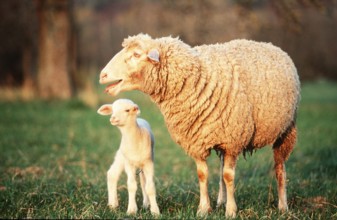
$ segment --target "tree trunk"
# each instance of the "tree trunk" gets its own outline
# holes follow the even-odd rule
[[[71,1],[65,0],[37,0],[37,10],[39,22],[39,35],[38,50],[39,54],[38,65],[38,90],[41,97],[46,99],[55,98],[66,99],[71,98],[73,94],[70,71],[72,62],[71,49],[71,35],[72,31],[71,20]]]

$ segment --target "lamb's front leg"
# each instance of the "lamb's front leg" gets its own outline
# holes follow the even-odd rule
[[[126,162],[125,166],[125,170],[127,175],[127,179],[128,195],[129,198],[128,203],[127,214],[136,214],[136,213],[138,209],[136,202],[136,193],[137,189],[136,174],[136,167],[135,167],[130,164]]]
[[[223,176],[226,187],[227,194],[226,213],[226,217],[232,217],[232,218],[236,217],[237,206],[235,200],[234,196],[235,186],[234,182],[235,176],[236,156],[230,155],[225,155],[224,160],[224,169]]]
[[[200,193],[200,201],[197,213],[199,215],[203,215],[207,214],[212,211],[212,209],[210,205],[210,202],[208,192],[208,167],[206,161],[207,160],[195,159],[195,161],[197,168],[197,172],[199,181]]]
[[[116,154],[115,160],[113,164],[112,164],[107,172],[107,178],[108,198],[108,206],[113,209],[117,207],[118,207],[117,185],[120,175],[124,167],[124,163],[122,158],[120,158],[121,154],[120,156],[119,150]]]

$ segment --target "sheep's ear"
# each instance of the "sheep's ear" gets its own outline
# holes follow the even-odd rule
[[[153,49],[149,51],[147,57],[151,60],[155,62],[159,62],[159,51],[157,49]]]
[[[103,115],[108,115],[112,114],[112,106],[107,104],[106,104],[104,105],[103,105],[98,109],[97,113]]]

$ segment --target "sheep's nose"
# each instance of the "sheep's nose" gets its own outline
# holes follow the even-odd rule
[[[108,76],[109,75],[105,72],[101,72],[100,77],[100,83],[104,83],[104,81]]]

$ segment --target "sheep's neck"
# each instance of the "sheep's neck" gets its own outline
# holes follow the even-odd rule
[[[208,76],[200,74],[200,70],[195,70],[195,76],[186,77],[178,76],[177,72],[169,72],[170,77],[166,78],[169,82],[165,83],[165,90],[157,93],[148,93],[153,101],[158,105],[163,115],[169,130],[172,136],[179,145],[181,142],[182,138],[189,136],[194,132],[190,133],[190,129],[193,128],[194,118],[185,117],[188,115],[197,115],[196,112],[204,112],[203,109],[209,105],[203,105],[211,95],[211,91],[206,88],[210,82]],[[178,73],[185,73],[182,71]]]
[[[152,69],[153,73],[149,74],[149,76],[145,81],[146,83],[144,87],[143,92],[151,96],[151,97],[158,105],[167,100],[177,99],[181,101],[185,101],[185,99],[196,93],[194,89],[200,81],[200,77],[198,75],[200,70],[198,63],[187,66],[180,66],[174,63],[167,66],[162,67],[159,69]],[[197,74],[198,77],[193,76],[190,74]]]

